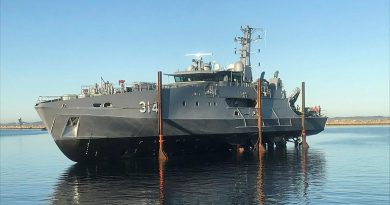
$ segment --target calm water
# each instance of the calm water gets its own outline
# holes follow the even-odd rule
[[[0,204],[172,204],[309,204],[389,204],[390,200],[390,158],[389,148],[390,127],[336,127],[327,129],[323,133],[307,138],[311,148],[305,154],[290,145],[286,151],[275,151],[267,154],[261,159],[250,153],[234,153],[222,156],[213,155],[193,158],[171,159],[165,163],[145,159],[114,164],[83,165],[76,164],[64,157],[46,131],[0,131],[0,164],[1,168],[0,183]]]

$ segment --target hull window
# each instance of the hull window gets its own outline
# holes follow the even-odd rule
[[[93,107],[101,107],[101,103],[95,103],[94,102]]]

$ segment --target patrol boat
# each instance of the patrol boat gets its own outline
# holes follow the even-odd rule
[[[258,140],[257,84],[253,82],[251,60],[251,43],[257,38],[252,38],[255,28],[247,26],[241,28],[243,36],[234,39],[241,44],[240,60],[223,68],[220,64],[203,62],[202,54],[197,54],[188,68],[184,71],[179,71],[169,75],[176,79],[174,83],[163,85],[161,91],[161,96],[157,90],[157,83],[138,82],[127,85],[124,80],[119,80],[119,87],[114,87],[112,83],[101,79],[101,83],[90,86],[83,86],[80,95],[66,95],[55,97],[40,97],[35,108],[51,135],[62,152],[70,159],[76,162],[94,160],[104,160],[124,158],[139,154],[150,153],[155,153],[158,148],[159,122],[158,93],[161,98],[161,123],[164,136],[164,150],[168,155],[181,152],[223,148],[234,146],[252,147]],[[285,145],[286,141],[298,139],[301,134],[301,118],[304,113],[306,135],[312,135],[323,131],[327,118],[321,114],[320,109],[298,108],[295,104],[300,91],[297,87],[291,95],[287,97],[277,70],[271,79],[266,81],[264,72],[260,75],[261,91],[262,141],[269,144]]]

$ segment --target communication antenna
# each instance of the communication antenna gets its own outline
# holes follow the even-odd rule
[[[263,40],[264,38],[264,48],[266,48],[266,30],[262,28],[263,29],[259,29],[261,30],[261,34],[259,34],[257,39],[255,41],[259,40]],[[258,61],[257,67],[261,67],[261,63],[259,62]],[[258,53],[262,52],[261,51],[260,47],[258,50]]]
[[[266,30],[263,28],[254,28],[254,32],[258,32],[259,34],[251,41],[255,42],[259,40],[265,39],[266,34]]]
[[[234,53],[236,56],[237,52],[237,44],[238,40],[237,37],[238,39],[237,35],[236,35],[233,42],[234,46]]]

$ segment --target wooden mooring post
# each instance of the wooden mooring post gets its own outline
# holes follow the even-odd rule
[[[264,153],[265,151],[265,149],[262,142],[262,118],[261,109],[262,105],[261,92],[261,81],[262,80],[258,79],[257,86],[257,101],[258,107],[257,105],[258,125],[258,149],[259,153]]]
[[[163,136],[163,112],[162,93],[162,73],[160,70],[158,73],[157,92],[157,96],[158,116],[158,134],[159,140],[158,138],[159,147],[158,158],[163,160],[167,159],[167,157],[164,151],[164,147],[163,145],[164,141]]]
[[[301,135],[302,139],[302,148],[307,148],[310,146],[307,143],[306,139],[306,135],[305,120],[305,109],[306,111],[305,106],[305,82],[302,82],[302,113],[301,117],[302,131]]]

